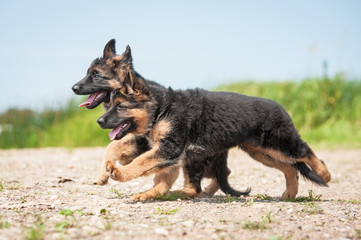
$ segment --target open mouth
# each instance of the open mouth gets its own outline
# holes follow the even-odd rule
[[[100,91],[90,94],[90,95],[84,102],[79,105],[79,107],[87,106],[85,108],[92,109],[96,107],[101,103],[102,103],[104,99],[105,99],[107,95],[107,91]]]
[[[131,123],[130,121],[125,121],[117,127],[115,128],[110,132],[109,133],[110,140],[116,140],[120,139],[125,136],[127,132],[130,128],[132,124]]]

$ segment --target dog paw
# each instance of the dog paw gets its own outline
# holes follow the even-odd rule
[[[171,194],[175,194],[181,196],[181,198],[186,199],[194,198],[199,197],[200,193],[197,193],[195,190],[191,189],[181,189],[183,190],[179,190],[171,191]]]
[[[149,194],[145,193],[142,193],[134,195],[131,199],[135,201],[145,201],[149,199],[153,198],[156,196],[152,196]]]
[[[281,201],[282,199],[283,201],[289,199],[295,199],[295,198],[297,194],[297,192],[291,191],[287,189],[286,190],[281,197]]]
[[[109,176],[107,175],[102,175],[104,176],[100,176],[97,180],[96,184],[99,185],[103,186],[101,185],[106,185],[108,182]]]
[[[108,177],[112,178],[114,180],[118,180],[117,178],[117,174],[118,170],[116,168],[115,164],[113,162],[109,161],[107,161],[106,166],[106,172],[107,170]]]

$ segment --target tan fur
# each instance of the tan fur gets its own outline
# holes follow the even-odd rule
[[[108,82],[110,87],[113,89],[117,89],[121,87],[120,82],[114,79],[113,80],[109,80]]]
[[[215,178],[213,171],[211,174],[208,172],[206,172],[204,176],[204,177],[211,178],[211,181],[207,187],[201,192],[200,196],[209,197],[213,196],[219,189],[220,187],[217,181],[216,176]],[[228,167],[228,176],[230,175],[231,171]]]
[[[154,142],[158,142],[161,139],[165,137],[167,133],[171,130],[171,123],[167,120],[162,120],[156,124],[153,129],[150,133],[150,137]]]
[[[154,179],[154,187],[151,189],[143,193],[137,194],[131,198],[134,200],[138,200],[145,201],[145,200],[157,197],[159,195],[167,193],[169,191],[179,175],[179,166],[175,166],[170,168],[165,171],[157,173]]]
[[[214,195],[219,189],[219,185],[216,179],[212,178],[212,180],[208,186],[201,192],[200,196],[205,197],[209,197]]]
[[[183,169],[185,181],[184,184],[184,188],[182,190],[172,191],[175,193],[179,194],[184,198],[194,198],[199,196],[201,194],[198,194],[196,190],[196,186],[189,181],[189,177],[184,168]],[[214,183],[213,184],[214,186]]]
[[[109,172],[111,178],[117,181],[123,182],[131,180],[142,176],[146,176],[161,171],[156,167],[164,161],[155,155],[160,146],[157,143],[152,149],[144,153],[137,157],[129,164],[125,166],[118,167],[111,161],[106,162],[107,167],[107,171]]]
[[[244,144],[240,147],[245,151],[254,159],[264,164],[264,165],[278,169],[283,172],[286,179],[286,189],[281,198],[283,200],[291,198],[295,198],[298,192],[298,174],[296,169],[290,165],[294,162],[290,159],[286,164],[287,160],[283,154],[279,152],[273,150],[267,149],[249,144]],[[281,161],[278,161],[278,157],[282,157]]]
[[[144,134],[147,132],[147,128],[149,120],[148,113],[145,109],[128,109],[127,111],[127,115],[133,118],[133,119],[137,126],[136,131],[135,129],[134,133],[139,134]]]
[[[136,146],[134,140],[134,135],[129,134],[120,140],[116,140],[111,142],[106,149],[104,160],[102,164],[101,171],[97,181],[97,185],[103,185],[107,183],[109,178],[109,175],[106,170],[108,161],[115,163],[118,162],[123,165],[126,165],[132,162],[135,157],[136,159]],[[168,168],[156,174],[154,180],[154,187],[146,192],[133,196],[133,200],[139,200],[144,201],[151,198],[155,198],[157,195],[163,194],[169,191],[172,186],[179,175],[179,166],[175,166],[168,169]]]
[[[98,185],[103,185],[107,183],[108,181],[109,176],[106,170],[106,162],[108,161],[112,161],[115,165],[115,162],[118,162],[123,165],[129,164],[136,156],[135,154],[136,152],[136,147],[134,143],[134,137],[132,134],[128,134],[128,135],[121,139],[122,140],[117,140],[113,141],[107,146],[100,171],[100,173],[97,182]]]
[[[301,161],[307,164],[308,165],[327,183],[331,180],[331,175],[327,168],[325,164],[320,161],[314,154],[311,154],[307,156],[304,158],[298,160]]]

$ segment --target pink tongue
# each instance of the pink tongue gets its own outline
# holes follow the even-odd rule
[[[117,134],[122,130],[123,124],[121,124],[121,125],[115,128],[110,132],[109,133],[110,140],[114,140],[115,139]]]
[[[79,107],[81,107],[89,105],[94,101],[97,96],[99,92],[98,92],[91,94],[84,102],[79,105]]]

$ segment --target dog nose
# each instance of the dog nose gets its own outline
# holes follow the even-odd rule
[[[105,121],[103,117],[99,117],[101,118],[98,118],[97,122],[100,126],[104,126],[103,125]]]
[[[79,86],[75,84],[72,88],[72,90],[75,92],[73,93],[78,93],[80,89],[80,87]]]

